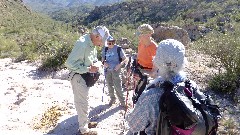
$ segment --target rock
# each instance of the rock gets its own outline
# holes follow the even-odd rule
[[[130,47],[131,43],[127,38],[123,38],[123,37],[119,39],[115,42],[124,49],[128,49]]]
[[[182,42],[185,46],[185,47],[189,46],[190,42],[191,42],[188,34],[187,31],[182,28],[181,28],[177,26],[158,26],[158,24],[153,25],[152,26],[154,29],[154,33],[152,37],[154,38],[156,42],[159,42],[165,39],[169,39],[169,38],[178,40],[178,41]]]

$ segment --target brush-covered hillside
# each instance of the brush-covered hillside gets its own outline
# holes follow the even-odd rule
[[[82,19],[82,23],[86,25],[92,24],[95,25],[100,24],[113,25],[132,24],[137,25],[143,23],[149,23],[151,24],[156,23],[160,23],[164,22],[182,26],[186,24],[205,24],[210,26],[215,24],[218,25],[223,25],[229,22],[234,23],[240,21],[240,2],[237,0],[227,0],[229,1],[221,0],[158,0],[160,1],[152,0],[146,1],[138,1],[124,2],[110,6],[99,6],[92,10],[87,17]]]
[[[45,62],[41,60],[47,60],[50,58],[55,57],[60,55],[59,53],[61,53],[61,59],[64,60],[65,57],[62,57],[64,53],[68,54],[70,50],[66,48],[76,39],[77,33],[69,26],[61,22],[58,22],[45,15],[39,14],[33,11],[23,4],[22,0],[16,1],[18,0],[0,0],[0,57],[2,58],[6,57],[10,57],[14,58],[19,61],[27,59],[33,61],[37,60]],[[62,63],[58,61],[58,62],[51,61],[46,63],[49,67],[53,64],[57,64],[61,65]]]
[[[108,5],[115,3],[118,3],[124,0],[23,0],[23,2],[27,5],[28,5],[35,11],[41,12],[43,13],[47,13],[57,11],[66,8],[81,7],[83,5],[91,5],[95,6]]]
[[[141,0],[140,1],[134,0],[128,0],[120,3],[116,3],[111,5],[104,5],[92,7],[93,6],[84,6],[85,8],[78,6],[78,7],[61,10],[50,13],[51,17],[57,20],[64,21],[71,24],[76,25],[82,25],[88,28],[98,25],[102,24],[106,25],[115,29],[119,30],[118,26],[125,26],[129,30],[134,29],[143,23],[148,23],[154,25],[162,24],[173,25],[181,27],[188,31],[189,36],[192,41],[194,41],[200,38],[208,33],[213,30],[219,31],[223,33],[227,31],[233,31],[240,22],[240,2],[236,0],[227,0],[229,1],[221,0],[149,0],[145,1]],[[125,32],[129,37],[129,34]],[[122,36],[124,34],[119,34]]]

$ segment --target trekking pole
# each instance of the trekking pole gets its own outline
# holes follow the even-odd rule
[[[134,79],[133,84],[133,97],[136,89],[136,81]],[[134,107],[134,102],[133,104],[133,109]]]
[[[104,84],[103,88],[102,101],[103,102],[104,89],[106,84],[106,69],[104,69]]]
[[[129,92],[129,79],[131,75],[131,73],[129,74],[129,72],[127,76],[128,76],[127,83],[127,90],[126,101],[125,105],[126,105],[124,116],[124,120],[125,118],[125,116],[127,111],[128,105],[127,104]]]

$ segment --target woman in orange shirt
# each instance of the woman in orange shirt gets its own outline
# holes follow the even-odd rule
[[[154,32],[153,28],[148,24],[143,24],[138,27],[137,34],[139,38],[138,51],[136,62],[136,68],[134,69],[135,77],[138,81],[138,83],[135,90],[133,98],[133,103],[135,104],[148,83],[148,76],[152,76],[153,70],[153,58],[156,54],[157,44],[153,39],[152,37],[151,37]]]

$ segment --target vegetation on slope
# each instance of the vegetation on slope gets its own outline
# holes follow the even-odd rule
[[[7,57],[14,57],[18,60],[33,60],[31,61],[39,60],[41,61],[45,59],[52,59],[52,62],[46,62],[50,64],[44,66],[51,67],[57,67],[61,66],[66,58],[66,54],[68,54],[70,50],[74,40],[76,39],[77,33],[71,28],[61,22],[54,21],[50,18],[46,16],[37,14],[33,12],[23,5],[21,2],[12,0],[0,0],[0,13],[1,11],[0,18],[1,18],[0,23],[0,45],[1,43],[0,52],[0,58]],[[50,63],[57,64],[58,65],[52,65]],[[59,56],[58,59],[54,57]]]

